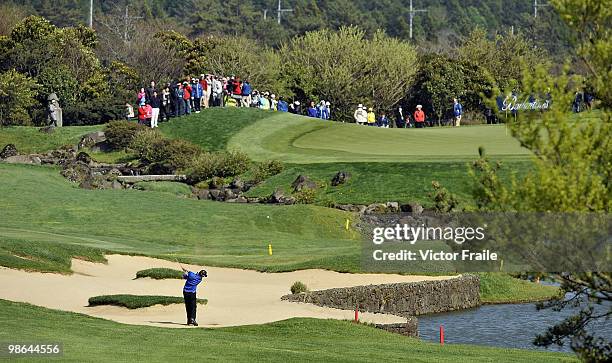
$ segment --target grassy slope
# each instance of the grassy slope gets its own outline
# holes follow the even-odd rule
[[[129,190],[82,190],[66,181],[55,168],[9,165],[0,165],[0,203],[4,206],[0,223],[0,239],[5,240],[18,240],[15,246],[18,250],[41,248],[40,242],[71,246],[75,244],[125,253],[134,253],[179,258],[184,261],[210,265],[235,266],[260,269],[279,270],[313,267],[324,267],[341,270],[358,269],[359,237],[356,231],[344,231],[345,218],[354,218],[351,214],[332,209],[305,205],[295,206],[243,205],[202,201],[180,198],[170,194]],[[267,256],[268,242],[274,246],[274,256]],[[11,252],[0,250],[4,260],[10,259]]]
[[[576,358],[565,354],[463,345],[439,345],[420,341],[359,324],[334,320],[292,319],[269,324],[215,329],[168,329],[143,326],[130,326],[78,314],[56,311],[20,303],[14,303],[0,300],[0,341],[9,342],[23,341],[36,342],[62,342],[64,351],[62,360],[72,362],[95,361],[133,361],[136,356],[140,361],[167,362],[196,360],[200,361],[267,362],[315,361],[326,362],[367,362],[378,361],[443,362],[575,362]]]
[[[247,193],[248,196],[266,196],[271,194],[275,189],[279,188],[291,193],[290,185],[300,173],[308,176],[322,187],[317,190],[316,203],[330,201],[341,204],[348,203],[359,203],[364,204],[389,201],[430,203],[428,195],[432,190],[431,181],[436,180],[459,197],[460,201],[465,202],[471,200],[473,180],[467,175],[468,163],[440,161],[433,163],[410,162],[402,163],[393,162],[385,163],[331,163],[309,164],[293,164],[287,165],[284,171],[280,174],[270,178]],[[503,167],[500,174],[503,179],[510,180],[510,175],[515,174],[520,177],[528,171],[532,164],[526,161],[507,161],[502,163]],[[331,179],[339,171],[346,171],[351,173],[352,177],[347,183],[336,187],[331,187]]]
[[[481,284],[480,288],[481,298],[484,303],[494,304],[527,302],[548,300],[553,296],[559,293],[559,289],[557,287],[538,284],[529,281],[517,279],[502,273],[480,273]]]
[[[79,142],[82,135],[95,131],[102,130],[104,126],[97,125],[95,126],[79,126],[56,128],[52,134],[40,133],[36,127],[0,127],[0,148],[7,144],[11,143],[16,145],[17,149],[20,153],[30,153],[43,152],[58,148],[65,145],[75,145]]]
[[[229,108],[214,108],[206,110],[199,114],[194,114],[190,116],[174,119],[167,123],[160,123],[160,129],[165,135],[172,138],[179,138],[191,141],[201,146],[206,150],[221,150],[225,149],[230,138],[244,128],[255,123],[257,121],[270,116],[270,113],[257,109]]]
[[[88,301],[89,306],[95,306],[108,305],[124,307],[131,309],[136,309],[148,307],[156,305],[184,304],[184,297],[151,295],[120,295],[106,295],[90,297]],[[207,299],[197,299],[199,304],[207,304]]]

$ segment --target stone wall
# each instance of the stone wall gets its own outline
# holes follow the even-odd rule
[[[281,300],[310,303],[315,305],[350,310],[354,310],[357,306],[360,311],[376,313],[386,313],[406,317],[464,309],[476,307],[481,304],[479,291],[480,283],[478,276],[470,275],[463,275],[459,277],[445,280],[360,286],[345,288],[337,288],[283,296]]]
[[[405,336],[414,337],[418,337],[418,319],[414,317],[408,317],[406,323],[386,324],[375,324],[376,328],[385,330],[393,333],[400,334]]]

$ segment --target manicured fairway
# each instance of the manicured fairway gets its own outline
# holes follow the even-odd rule
[[[288,114],[276,114],[258,121],[243,129],[231,138],[227,147],[241,149],[256,160],[277,159],[292,163],[358,162],[363,161],[390,162],[421,162],[471,160],[478,158],[478,148],[483,145],[488,155],[506,159],[527,159],[530,153],[521,147],[507,132],[503,125],[486,126],[488,125],[454,128],[398,129],[385,129],[322,121]]]
[[[577,361],[573,356],[565,354],[463,345],[446,345],[442,347],[436,344],[423,342],[370,327],[342,321],[309,319],[290,319],[269,324],[215,329],[173,329],[125,325],[72,313],[56,311],[25,304],[0,300],[0,342],[55,342],[64,344],[62,361],[77,362],[90,361],[94,356],[97,361],[135,361],[173,362],[177,361],[288,362],[297,361],[342,362],[404,361],[413,362],[573,362]]]

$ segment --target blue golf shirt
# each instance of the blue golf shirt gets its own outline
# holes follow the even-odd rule
[[[183,273],[183,278],[186,279],[186,280],[183,291],[186,292],[195,293],[197,289],[197,285],[202,281],[202,277],[198,274],[190,271],[184,274]]]

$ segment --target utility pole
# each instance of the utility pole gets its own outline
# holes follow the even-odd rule
[[[413,37],[413,19],[416,13],[421,12],[425,12],[428,10],[422,9],[414,9],[413,6],[413,2],[414,1],[410,0],[409,19],[410,30],[409,35],[411,40]]]
[[[89,14],[89,18],[88,21],[89,27],[93,29],[93,0],[90,0]]]
[[[545,7],[549,5],[550,4],[538,4],[538,0],[534,0],[534,18],[537,18],[538,14],[538,8],[541,7]]]
[[[281,4],[281,0],[278,0],[277,19],[278,24],[280,25],[281,23],[281,17],[283,12],[293,12],[293,9],[289,8],[285,9],[282,8]]]

